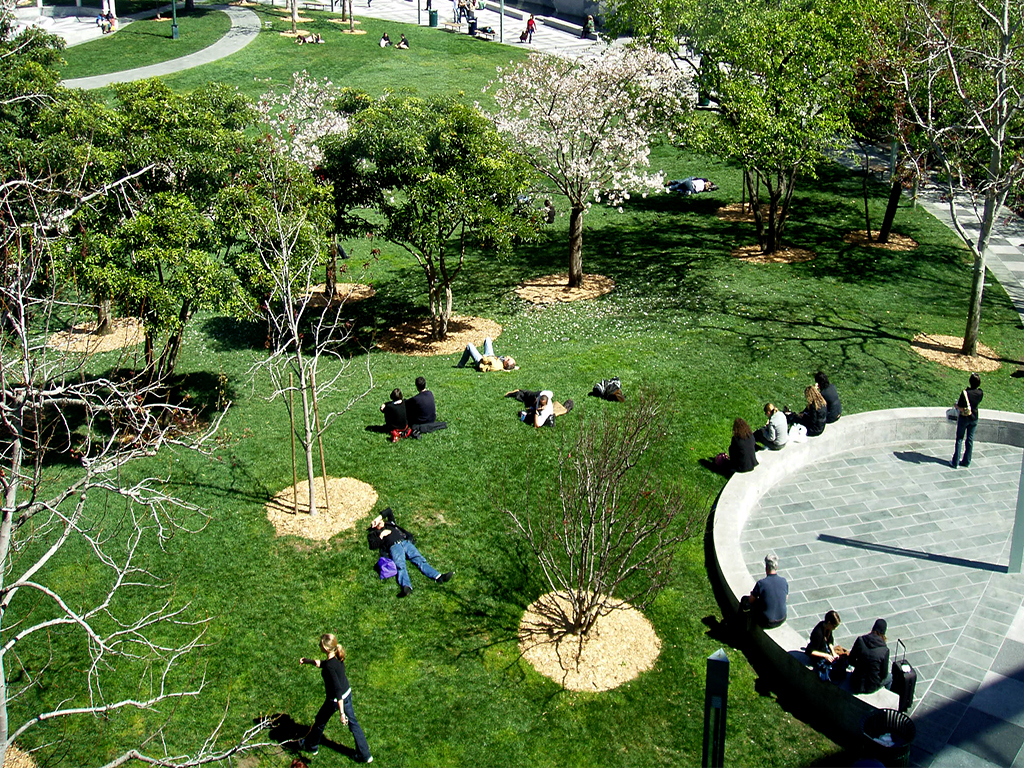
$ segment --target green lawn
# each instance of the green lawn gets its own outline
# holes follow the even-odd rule
[[[148,19],[135,21],[125,26],[116,33],[65,50],[63,56],[67,64],[61,71],[62,78],[68,79],[91,76],[159,63],[193,53],[209,46],[225,35],[230,27],[230,19],[224,12],[200,8],[189,14],[178,14],[179,40],[171,40],[171,22]]]
[[[180,372],[213,380],[222,374],[236,403],[226,418],[219,449],[209,458],[163,451],[138,471],[170,476],[169,489],[209,513],[209,525],[198,535],[177,537],[168,551],[146,551],[148,567],[177,581],[174,600],[211,619],[206,645],[189,671],[208,677],[203,697],[179,704],[164,735],[171,750],[184,750],[219,721],[229,701],[225,734],[236,734],[261,715],[281,712],[306,728],[322,699],[319,675],[296,664],[299,655],[315,655],[315,637],[333,630],[347,647],[357,715],[381,766],[691,766],[700,762],[705,658],[720,647],[702,620],[721,616],[708,582],[700,538],[680,548],[671,584],[647,613],[663,644],[656,668],[611,693],[566,693],[518,659],[514,632],[524,608],[545,589],[499,508],[516,503],[528,477],[550,479],[557,449],[583,418],[618,405],[585,397],[596,380],[620,375],[627,399],[646,381],[674,402],[667,445],[659,452],[658,476],[685,484],[713,499],[724,482],[698,462],[727,447],[732,419],[740,415],[757,426],[765,400],[797,406],[814,370],[825,370],[838,387],[847,413],[899,406],[949,405],[967,376],[923,360],[907,344],[918,331],[962,335],[971,271],[966,252],[949,231],[921,210],[901,209],[895,228],[921,244],[905,254],[843,244],[843,233],[862,228],[860,182],[833,165],[797,188],[787,242],[815,250],[816,260],[797,265],[758,265],[734,260],[731,249],[753,241],[752,225],[718,221],[715,207],[740,198],[740,172],[717,161],[661,147],[652,159],[670,178],[706,174],[722,189],[693,198],[659,195],[628,200],[622,213],[596,205],[586,216],[584,269],[614,278],[616,291],[593,301],[546,307],[526,306],[512,291],[521,280],[565,269],[567,216],[505,260],[474,252],[455,288],[456,313],[490,317],[504,326],[495,347],[516,356],[522,370],[499,375],[454,368],[459,356],[411,357],[369,351],[376,389],[331,426],[325,437],[328,475],[361,478],[379,492],[378,510],[391,505],[432,564],[457,576],[442,588],[413,573],[414,594],[401,602],[392,583],[379,583],[361,526],[322,544],[275,536],[262,510],[267,499],[291,483],[287,413],[279,402],[267,402],[269,382],[246,373],[263,354],[263,327],[205,315],[191,325]],[[220,77],[253,92],[252,77],[283,81],[298,68],[376,92],[391,84],[429,92],[463,89],[471,99],[513,51],[462,37],[409,28],[412,52],[376,49],[380,31],[401,26],[368,20],[361,39],[332,35],[327,46],[300,48],[268,33],[232,59],[170,78],[177,89]],[[755,674],[740,652],[727,647],[731,663],[727,758],[729,765],[799,766],[828,761],[838,748],[760,693]],[[353,265],[367,264],[377,296],[350,308],[362,342],[426,310],[422,272],[399,247],[362,240],[347,244]],[[121,712],[103,722],[76,719],[26,733],[26,743],[73,765],[89,765],[124,748],[163,720],[157,715]],[[1010,373],[1024,354],[1019,318],[994,280],[986,293],[981,339],[1009,361],[999,373],[985,375],[986,407],[1020,411],[1024,400]],[[365,427],[381,422],[378,406],[395,385],[411,392],[416,375],[425,375],[448,430],[394,445]],[[547,387],[579,405],[552,430],[524,429],[505,390]],[[82,649],[73,647],[53,660],[53,690],[68,690],[81,675]],[[67,583],[91,590],[73,550],[54,566]],[[348,766],[349,756],[324,746],[316,766]],[[288,766],[291,756],[268,750],[251,765]],[[343,392],[320,399],[322,412],[340,408],[358,379]],[[352,743],[336,720],[328,728],[328,739]],[[873,221],[879,221],[886,190],[875,187]],[[16,706],[34,712],[36,689]],[[122,691],[134,691],[139,678],[125,674]]]

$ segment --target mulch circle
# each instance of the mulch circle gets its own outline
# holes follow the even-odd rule
[[[742,222],[753,221],[754,216],[752,211],[747,204],[733,202],[720,207],[716,212],[716,216],[719,220],[731,222]]]
[[[572,691],[604,691],[613,689],[653,667],[660,652],[661,643],[652,625],[640,611],[627,603],[613,598],[610,602],[616,607],[598,619],[583,639],[573,634],[560,634],[560,614],[568,609],[568,594],[560,592],[545,594],[527,608],[519,627],[519,646],[523,657],[541,674]]]
[[[145,339],[144,324],[140,318],[116,318],[111,323],[111,333],[101,336],[94,335],[97,325],[95,321],[74,326],[71,330],[58,332],[51,335],[47,341],[47,347],[68,352],[92,354],[120,349],[141,344]]]
[[[429,317],[405,323],[389,329],[377,340],[377,346],[384,351],[415,356],[428,356],[450,354],[463,351],[469,342],[481,348],[485,338],[497,339],[502,331],[502,326],[493,320],[478,317],[453,315],[449,322],[447,337],[442,341],[434,341],[429,338],[431,322]]]
[[[919,244],[910,237],[896,233],[890,233],[888,243],[881,243],[869,236],[867,230],[857,230],[847,234],[842,238],[845,243],[900,252],[908,252],[917,249]],[[872,235],[877,237],[877,230]]]
[[[32,756],[15,745],[12,744],[7,747],[3,764],[3,768],[36,768],[36,762]]]
[[[301,37],[306,37],[310,35],[309,30],[298,29],[294,32],[289,30],[280,32],[280,36],[290,37],[294,38]],[[307,23],[311,21],[310,19],[300,19],[300,23]]]
[[[524,300],[536,304],[547,304],[592,299],[611,292],[615,287],[614,281],[610,278],[601,275],[583,274],[583,286],[570,288],[568,284],[568,272],[533,278],[523,282],[516,290],[517,295]]]
[[[308,480],[304,480],[277,493],[266,506],[267,517],[274,526],[278,535],[291,535],[319,541],[327,541],[340,532],[354,528],[357,522],[367,516],[377,502],[378,494],[371,485],[354,478],[328,478],[325,485],[323,478],[317,478],[314,484],[314,496],[317,509],[317,515],[309,515],[308,494]],[[297,501],[298,514],[294,513]]]
[[[770,264],[790,264],[806,262],[816,258],[816,253],[807,249],[792,247],[781,247],[771,254],[762,253],[760,246],[755,244],[733,249],[732,256],[749,263]]]
[[[984,344],[978,343],[976,356],[968,356],[961,354],[964,338],[951,336],[921,333],[915,336],[911,343],[913,351],[925,358],[951,368],[968,372],[995,372],[1002,366],[1002,360],[997,352]]]
[[[375,289],[371,286],[358,283],[336,283],[336,291],[334,297],[329,303],[325,295],[326,283],[322,283],[312,287],[308,293],[307,306],[317,308],[332,305],[352,303],[364,300],[375,295]]]

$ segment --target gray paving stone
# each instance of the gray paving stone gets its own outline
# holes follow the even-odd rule
[[[1011,765],[1016,758],[1024,741],[1024,728],[1013,724],[971,707],[965,714],[956,730],[951,735],[948,744],[1000,765]]]

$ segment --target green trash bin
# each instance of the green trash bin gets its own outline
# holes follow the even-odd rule
[[[909,757],[912,745],[916,735],[916,726],[908,715],[892,709],[878,709],[864,717],[862,728],[865,739],[863,745],[866,756],[876,758],[889,768],[902,768],[909,765]],[[874,740],[884,734],[888,734],[890,743],[881,744]]]
[[[432,9],[428,11],[429,15],[429,26],[433,28],[438,28],[438,11]]]

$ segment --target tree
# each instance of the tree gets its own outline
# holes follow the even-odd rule
[[[337,226],[343,233],[371,232],[398,245],[413,255],[425,274],[433,340],[445,339],[453,309],[453,284],[465,265],[467,249],[471,242],[500,254],[509,251],[515,238],[529,235],[530,223],[515,214],[517,198],[527,188],[528,168],[498,135],[487,118],[476,109],[451,98],[422,99],[389,93],[349,117],[349,132],[323,143],[325,157],[322,172],[334,185]]]
[[[574,60],[534,53],[527,60],[499,73],[494,95],[498,108],[492,117],[500,132],[522,151],[528,162],[567,198],[570,206],[569,287],[583,284],[583,217],[592,200],[618,206],[633,193],[663,188],[662,174],[648,172],[650,147],[657,131],[694,96],[668,57],[643,49],[606,48],[597,56]]]
[[[648,390],[641,390],[621,415],[608,412],[585,420],[572,447],[559,449],[556,479],[543,492],[529,495],[523,505],[507,504],[504,510],[538,561],[545,581],[552,591],[568,596],[568,608],[558,619],[562,633],[585,636],[598,618],[621,605],[610,598],[618,597],[640,609],[648,605],[669,580],[674,551],[679,543],[700,533],[705,513],[704,505],[679,488],[667,487],[655,480],[657,447],[665,437],[667,402]]]
[[[954,229],[972,252],[974,260],[971,290],[962,354],[975,355],[977,348],[985,274],[986,253],[993,225],[1008,193],[1024,176],[1021,111],[1024,106],[1024,69],[1020,49],[1024,36],[1021,4],[1010,0],[965,0],[949,4],[935,4],[920,0],[912,0],[903,6],[902,42],[894,64],[906,106],[901,114],[907,124],[925,136],[930,152],[941,167]],[[964,192],[971,198],[979,227],[976,235],[968,229],[957,201]]]
[[[47,178],[7,178],[0,186],[0,562],[0,760],[14,741],[51,721],[83,715],[108,716],[122,709],[173,709],[181,699],[202,695],[206,681],[202,672],[182,687],[190,656],[202,645],[207,619],[195,616],[174,594],[173,586],[151,570],[148,549],[203,527],[203,512],[167,493],[165,479],[146,470],[146,463],[157,451],[202,450],[216,430],[220,417],[197,431],[196,413],[166,398],[163,381],[92,371],[86,358],[48,347],[46,341],[68,307],[59,280],[53,280],[51,248],[63,235],[53,222],[67,221],[66,198],[89,199],[90,195],[51,185]],[[147,738],[106,765],[119,765],[135,758],[154,765],[192,766],[218,761],[253,745],[256,727],[226,746],[219,727],[191,754],[146,754]],[[69,564],[83,575],[72,583],[65,576]],[[65,660],[81,671],[72,682]]]

